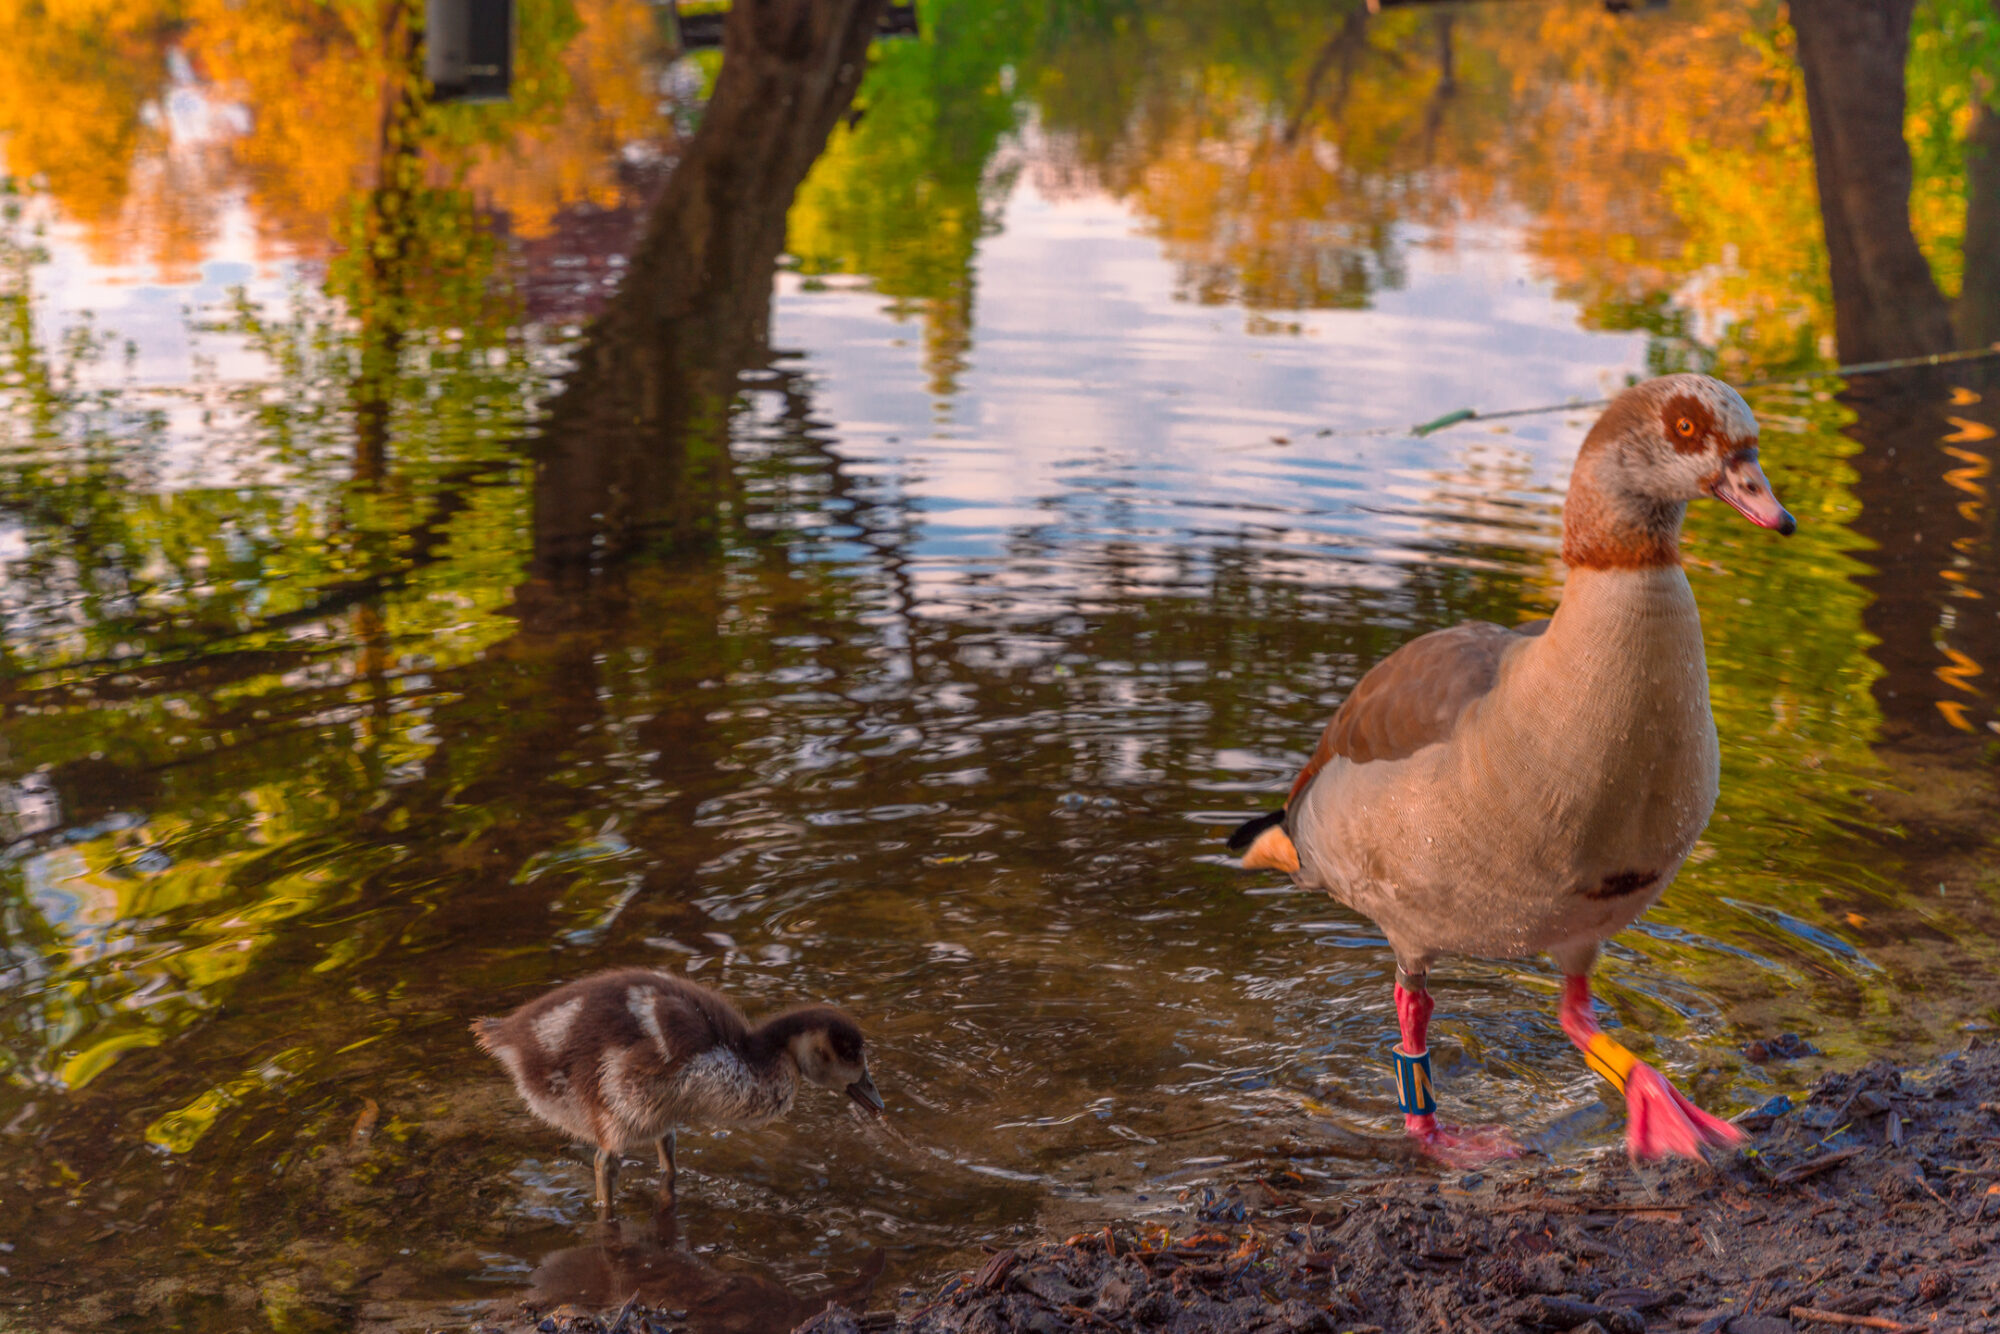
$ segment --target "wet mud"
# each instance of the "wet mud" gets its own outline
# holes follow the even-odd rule
[[[1612,1156],[1585,1167],[1529,1162],[1487,1172],[1404,1176],[1332,1198],[1314,1198],[1304,1177],[1279,1166],[1226,1187],[1192,1193],[1173,1219],[1116,1223],[1068,1239],[993,1251],[983,1265],[873,1310],[866,1292],[830,1304],[796,1326],[800,1334],[1056,1334],[1069,1331],[1278,1334],[1474,1330],[1632,1334],[1645,1329],[1692,1329],[1704,1334],[1782,1334],[1783,1330],[2000,1330],[2000,1045],[1976,1037],[1967,1049],[1906,1070],[1885,1062],[1822,1077],[1799,1104],[1780,1098],[1739,1118],[1751,1143],[1710,1163],[1638,1168]],[[635,1283],[632,1298],[600,1312],[528,1297],[506,1321],[471,1326],[517,1334],[652,1334],[684,1328],[689,1311],[645,1304]]]
[[[890,1313],[831,1307],[800,1328],[823,1334],[870,1330],[930,1334],[998,1334],[1002,1331],[1236,1331],[1277,1334],[1312,1331],[1565,1330],[1626,1334],[1645,1329],[1693,1329],[1705,1334],[1777,1334],[1791,1330],[2000,1329],[2000,1256],[2000,1046],[1976,1038],[1971,1048],[1907,1070],[1880,1061],[1857,1072],[1826,1074],[1797,1106],[1781,1098],[1741,1118],[1751,1144],[1712,1162],[1643,1169],[1614,1158],[1592,1169],[1528,1164],[1501,1172],[1403,1177],[1336,1199],[1313,1199],[1283,1167],[1192,1202],[1171,1226],[1115,1225],[1065,1241],[995,1252],[980,1270],[961,1273]]]

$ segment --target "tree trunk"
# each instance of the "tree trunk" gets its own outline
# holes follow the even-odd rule
[[[728,414],[740,371],[766,360],[772,280],[792,199],[858,87],[884,0],[737,0],[726,20],[724,61],[698,131],[672,172],[618,293],[593,326],[542,437],[534,483],[534,562],[538,574],[650,541],[689,546],[713,536],[734,487],[728,448]]]
[[[1914,171],[1903,128],[1909,26],[1915,0],[1792,0],[1791,14],[1804,76],[1819,195],[1830,262],[1839,355],[1848,362],[1921,355],[1948,350],[1955,344],[1948,308],[1914,239],[1907,211]]]
[[[1967,348],[2000,343],[2000,114],[1982,97],[1967,137],[1966,185],[1967,189],[1963,286],[1954,317],[1960,343]]]

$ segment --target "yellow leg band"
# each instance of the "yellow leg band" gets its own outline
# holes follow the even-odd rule
[[[1637,1057],[1601,1031],[1591,1037],[1583,1052],[1586,1063],[1593,1071],[1607,1080],[1620,1092],[1624,1091],[1632,1070],[1639,1062]]]

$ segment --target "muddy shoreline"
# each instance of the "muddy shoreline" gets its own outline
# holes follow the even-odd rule
[[[1405,1331],[1486,1330],[1632,1334],[1647,1329],[1729,1334],[2000,1329],[2000,1044],[1976,1037],[1967,1048],[1906,1069],[1881,1060],[1857,1071],[1825,1074],[1797,1104],[1781,1098],[1739,1118],[1752,1141],[1710,1163],[1635,1168],[1613,1153],[1579,1164],[1531,1160],[1480,1173],[1413,1173],[1323,1198],[1280,1161],[1245,1181],[1194,1193],[1178,1222],[1112,1223],[1092,1233],[993,1252],[981,1268],[957,1273],[926,1290],[837,1301],[797,1328],[816,1334],[1084,1334],[1238,1334],[1401,1334]],[[508,1328],[554,1334],[656,1334],[680,1327],[674,1313],[634,1302],[621,1313],[521,1307]]]

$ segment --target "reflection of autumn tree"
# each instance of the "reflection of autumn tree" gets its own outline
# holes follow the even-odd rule
[[[1190,295],[1269,308],[1364,304],[1373,286],[1399,281],[1402,224],[1446,231],[1472,221],[1524,222],[1533,252],[1596,326],[1648,328],[1669,344],[1698,334],[1674,301],[1693,274],[1720,267],[1736,236],[1715,231],[1746,211],[1720,190],[1756,198],[1785,183],[1787,157],[1803,160],[1776,105],[1788,91],[1787,60],[1768,32],[1771,16],[1714,4],[1693,21],[1608,16],[1597,6],[1484,7],[1449,16],[1403,11],[1378,18],[1269,4],[1240,22],[1194,3],[1123,22],[1076,23],[1025,78],[1076,168],[1139,202],[1184,270]],[[1801,245],[1784,248],[1782,280],[1762,283],[1765,309],[1743,311],[1743,287],[1694,294],[1709,310],[1758,315],[1757,327],[1800,326],[1797,277],[1812,270],[1809,228]],[[1800,340],[1780,329],[1773,341],[1789,350]],[[1799,209],[1780,203],[1777,218],[1799,221]],[[1775,209],[1765,204],[1754,219],[1769,225]]]
[[[375,169],[381,121],[405,58],[408,39],[402,0],[354,0],[311,6],[278,0],[191,0],[182,42],[207,82],[210,96],[242,103],[250,112],[250,130],[230,144],[228,171],[249,186],[261,235],[283,249],[325,252],[329,228]],[[226,178],[212,182],[211,190],[225,186]]]
[[[744,0],[729,11],[725,60],[697,132],[671,175],[615,300],[593,326],[563,393],[555,400],[537,469],[534,542],[537,561],[546,570],[663,534],[679,544],[711,531],[732,485],[727,425],[740,371],[765,359],[773,272],[785,241],[786,216],[794,195],[856,91],[882,0]]]
[[[1026,79],[1052,138],[1053,169],[1130,197],[1153,221],[1169,256],[1181,266],[1183,293],[1203,302],[1239,301],[1253,309],[1361,306],[1375,286],[1399,284],[1401,265],[1389,230],[1396,221],[1447,222],[1461,205],[1441,185],[1454,142],[1435,133],[1440,119],[1460,116],[1450,24],[1408,12],[1371,22],[1359,11],[1329,14],[1322,5],[1271,3],[1240,8],[1194,3],[1127,15],[1113,6],[1088,6],[1046,31]]]
[[[933,392],[948,396],[965,365],[972,335],[974,246],[997,225],[997,203],[1006,191],[1012,168],[992,174],[996,144],[1016,126],[1017,104],[1001,73],[1019,60],[1036,24],[1027,4],[960,3],[936,5],[921,39],[880,42],[853,115],[836,128],[789,214],[787,246],[803,274],[852,273],[868,275],[874,290],[890,298],[899,317],[917,313],[923,321]]]
[[[260,236],[283,253],[325,254],[358,192],[372,187],[382,149],[380,126],[408,54],[403,0],[157,0],[134,7],[45,6],[10,0],[0,8],[0,125],[10,172],[40,179],[66,215],[85,226],[102,260],[127,261],[136,249],[170,270],[194,258],[217,224],[215,209],[238,191],[247,195]],[[426,108],[421,115],[426,183],[467,186],[487,205],[515,213],[523,234],[538,235],[565,206],[614,202],[619,151],[667,133],[650,79],[659,43],[644,0],[521,0],[514,95],[501,105]]]
[[[142,153],[156,157],[166,148],[164,126],[142,117],[142,106],[157,93],[167,75],[164,53],[176,13],[163,4],[73,3],[46,5],[30,0],[0,2],[0,136],[9,173],[42,180],[71,216],[91,231],[106,259],[119,232],[118,219],[128,197],[132,162]],[[177,259],[183,237],[159,236],[157,245]]]
[[[1651,370],[1669,370],[1721,354],[1724,367],[1791,365],[1814,354],[1819,261],[1810,199],[1799,197],[1793,183],[1810,158],[1793,111],[1795,74],[1783,32],[1770,9],[1712,4],[1687,17],[1653,13],[1621,19],[1593,6],[1551,7],[1531,21],[1493,34],[1517,85],[1500,142],[1486,160],[1503,194],[1530,207],[1529,242],[1561,293],[1580,303],[1594,328],[1645,330],[1654,336]]]
[[[1620,17],[1591,4],[1474,8],[1448,17],[1402,10],[1379,17],[1274,2],[1221,12],[1200,0],[1165,7],[1073,6],[1044,24],[1021,78],[1054,142],[1055,167],[1131,198],[1154,222],[1192,297],[1273,309],[1364,304],[1373,287],[1397,281],[1400,248],[1423,240],[1401,226],[1448,230],[1472,221],[1520,225],[1542,269],[1595,327],[1649,332],[1655,369],[1717,363],[1725,373],[1818,365],[1833,316],[1812,168],[1806,87],[1781,6],[1710,3]],[[1974,62],[1962,37],[1968,0],[1928,0],[1918,12],[1906,116],[1899,100],[1889,117],[1925,144],[1917,237],[1942,275],[1956,274]]]
[[[660,109],[660,94],[649,74],[663,54],[652,6],[644,0],[576,0],[574,18],[551,32],[564,38],[559,74],[538,97],[548,111],[522,119],[504,135],[487,134],[474,149],[465,184],[482,204],[506,216],[513,234],[533,238],[547,233],[558,211],[582,205],[606,209],[620,202],[619,162],[637,145],[656,152],[673,134]],[[486,113],[470,107],[451,114],[473,122]]]

